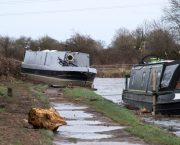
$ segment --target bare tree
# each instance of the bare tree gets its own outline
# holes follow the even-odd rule
[[[151,54],[155,54],[163,58],[168,59],[177,59],[179,57],[178,48],[177,50],[177,45],[174,40],[170,33],[166,30],[160,29],[154,29],[154,30],[147,34],[147,36],[146,41],[148,42],[147,49],[151,51],[150,52]]]
[[[0,40],[0,48],[3,56],[4,55],[6,57],[11,57],[13,52],[12,53],[13,47],[13,39],[12,39],[7,36],[5,37],[1,37]]]
[[[136,48],[136,39],[130,31],[126,29],[122,28],[117,31],[113,41],[112,40],[111,49],[111,55],[112,53],[111,59],[110,57],[112,63],[137,63],[138,59],[138,54],[137,56],[138,50]]]
[[[167,8],[164,10],[165,14],[164,20],[170,24],[170,30],[172,31],[175,36],[177,41],[179,41],[180,44],[180,0],[170,0],[170,4],[169,8]]]
[[[59,50],[60,49],[59,46],[60,48],[59,41],[56,40],[48,36],[45,36],[41,38],[37,41],[38,45],[38,48],[41,50],[47,50],[45,49],[50,50]]]
[[[91,58],[90,61],[91,59],[91,64],[99,64],[100,62],[100,55],[101,51],[103,48],[102,43],[100,41],[96,41],[89,36],[87,35],[82,35],[78,33],[77,33],[70,38],[71,39],[66,40],[66,50],[71,51],[77,51],[87,53],[89,53]]]

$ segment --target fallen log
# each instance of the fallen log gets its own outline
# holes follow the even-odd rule
[[[59,126],[65,125],[66,123],[63,117],[60,116],[58,112],[54,109],[53,108],[47,109],[36,108],[32,108],[29,113],[28,116],[28,123],[32,125],[33,125],[34,128],[42,128],[49,129],[55,131],[57,130]]]

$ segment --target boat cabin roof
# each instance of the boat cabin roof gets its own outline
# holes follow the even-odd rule
[[[50,66],[62,66],[60,67],[67,66],[72,66],[85,67],[89,67],[89,54],[86,53],[76,52],[63,51],[51,50],[35,51],[27,50],[25,54],[24,60],[23,64],[37,65]]]
[[[155,73],[156,79],[156,90],[160,91],[167,90],[173,90],[176,86],[176,85],[180,78],[180,62],[179,60],[177,61],[163,62],[148,64],[143,64],[135,65],[132,67],[130,80],[129,85],[129,89],[136,90],[147,91],[145,92],[152,91],[153,89],[153,83],[152,81],[153,77],[153,73]]]

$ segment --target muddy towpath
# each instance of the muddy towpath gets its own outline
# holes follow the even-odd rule
[[[65,117],[66,122],[67,120],[67,125],[59,127],[59,128],[55,134],[54,140],[53,143],[55,145],[120,145],[118,144],[125,145],[146,145],[146,143],[141,139],[134,137],[128,133],[123,130],[127,127],[118,125],[110,119],[106,117],[92,109],[90,107],[78,102],[78,100],[74,101],[69,100],[68,98],[64,96],[61,89],[55,88],[48,88],[46,92],[50,99],[51,105],[59,112],[61,116]]]
[[[5,82],[0,82],[0,145],[50,145],[54,133],[48,130],[40,129],[35,129],[30,125],[28,123],[28,113],[31,108],[36,107],[40,107],[44,108],[48,107],[48,101],[47,103],[45,99],[47,99],[45,95],[42,93],[38,93],[33,89],[35,88],[39,88],[40,90],[40,85],[38,85],[28,82],[17,81],[11,82],[3,81]],[[6,88],[11,88],[11,95],[7,95],[8,89]]]

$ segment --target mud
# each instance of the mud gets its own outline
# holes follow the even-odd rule
[[[44,141],[43,135],[41,134],[41,130],[33,129],[33,127],[32,126],[28,124],[27,120],[28,118],[28,114],[29,110],[33,107],[44,107],[44,104],[40,101],[36,99],[35,99],[34,95],[29,93],[29,90],[32,85],[33,87],[33,84],[25,82],[19,83],[21,82],[14,82],[15,84],[4,82],[6,83],[0,82],[1,85],[6,86],[6,84],[9,86],[13,87],[13,96],[9,97],[6,95],[2,96],[0,93],[0,145],[48,145]]]

